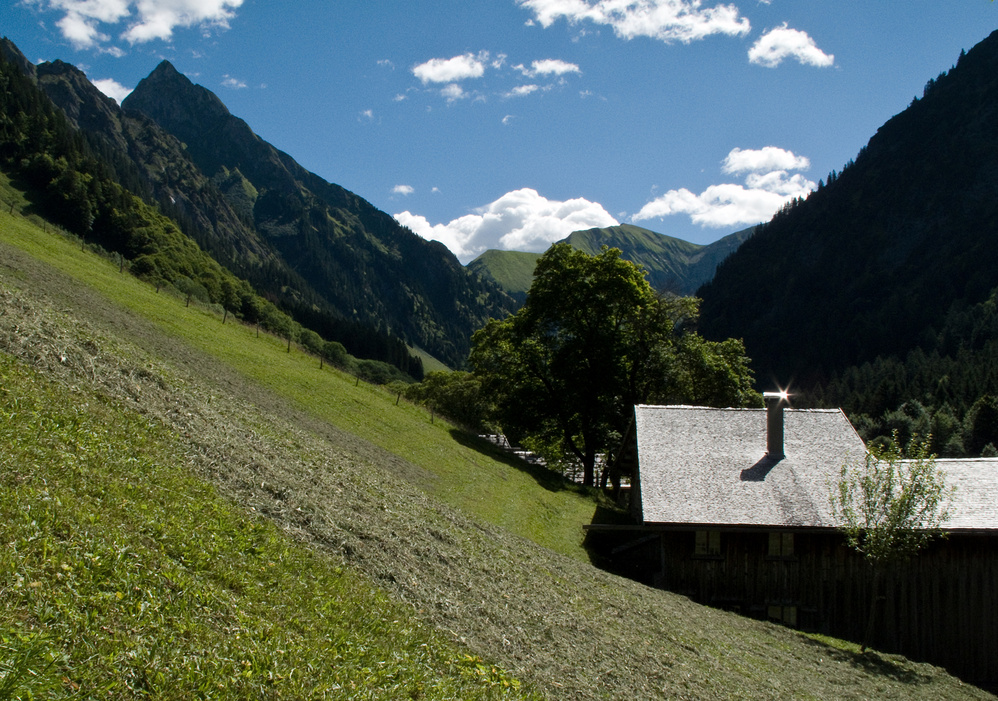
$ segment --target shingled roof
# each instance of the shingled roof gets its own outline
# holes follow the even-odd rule
[[[936,464],[945,477],[945,484],[954,488],[950,510],[950,517],[943,527],[948,531],[998,531],[998,458],[979,458],[977,459],[937,459]]]
[[[840,410],[784,410],[784,458],[776,459],[767,455],[767,413],[765,409],[720,409],[699,407],[640,405],[634,408],[639,468],[639,497],[643,522],[733,526],[790,526],[806,528],[832,527],[836,524],[831,512],[828,485],[838,479],[841,467],[846,461],[863,460],[866,451],[863,442]]]
[[[863,462],[867,450],[842,410],[784,410],[784,456],[778,459],[767,455],[767,410],[636,405],[634,435],[637,450],[638,470],[634,493],[642,523],[716,527],[766,527],[831,528],[837,525],[829,500],[831,485],[838,481],[843,464]],[[946,530],[998,530],[998,459],[940,460],[936,462],[945,473],[947,484],[956,487]]]

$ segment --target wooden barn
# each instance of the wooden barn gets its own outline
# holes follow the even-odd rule
[[[864,461],[865,445],[841,410],[796,410],[786,407],[786,396],[767,394],[767,409],[722,409],[682,406],[638,406],[621,455],[623,471],[632,474],[630,500],[634,526],[591,526],[591,534],[613,539],[613,564],[621,572],[660,587],[687,595],[699,602],[859,642],[864,634],[870,598],[870,566],[847,546],[831,509],[830,494],[844,464]],[[879,587],[883,594],[873,647],[938,664],[974,683],[998,684],[998,459],[937,460],[955,490],[945,539],[937,540],[910,562],[893,569]]]

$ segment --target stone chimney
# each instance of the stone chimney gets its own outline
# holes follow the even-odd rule
[[[771,458],[778,460],[785,456],[784,447],[784,406],[789,404],[787,392],[765,392],[763,395],[767,412],[767,455]]]

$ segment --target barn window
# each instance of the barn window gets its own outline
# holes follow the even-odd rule
[[[794,534],[791,532],[785,532],[775,531],[769,533],[769,541],[768,556],[772,558],[789,558],[794,556]]]
[[[772,605],[768,605],[768,618],[772,620],[777,621],[794,628],[797,624],[797,606]]]
[[[718,557],[721,555],[720,542],[720,531],[697,530],[696,535],[695,548],[694,555],[698,557]]]

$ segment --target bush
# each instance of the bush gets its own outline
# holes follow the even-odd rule
[[[322,354],[326,361],[338,367],[344,367],[348,364],[349,356],[343,344],[335,341],[330,341],[323,344]]]
[[[436,371],[427,374],[422,382],[410,386],[405,392],[405,397],[411,401],[425,405],[453,422],[480,433],[487,431],[488,404],[482,394],[480,380],[471,373],[458,371],[454,372]]]

